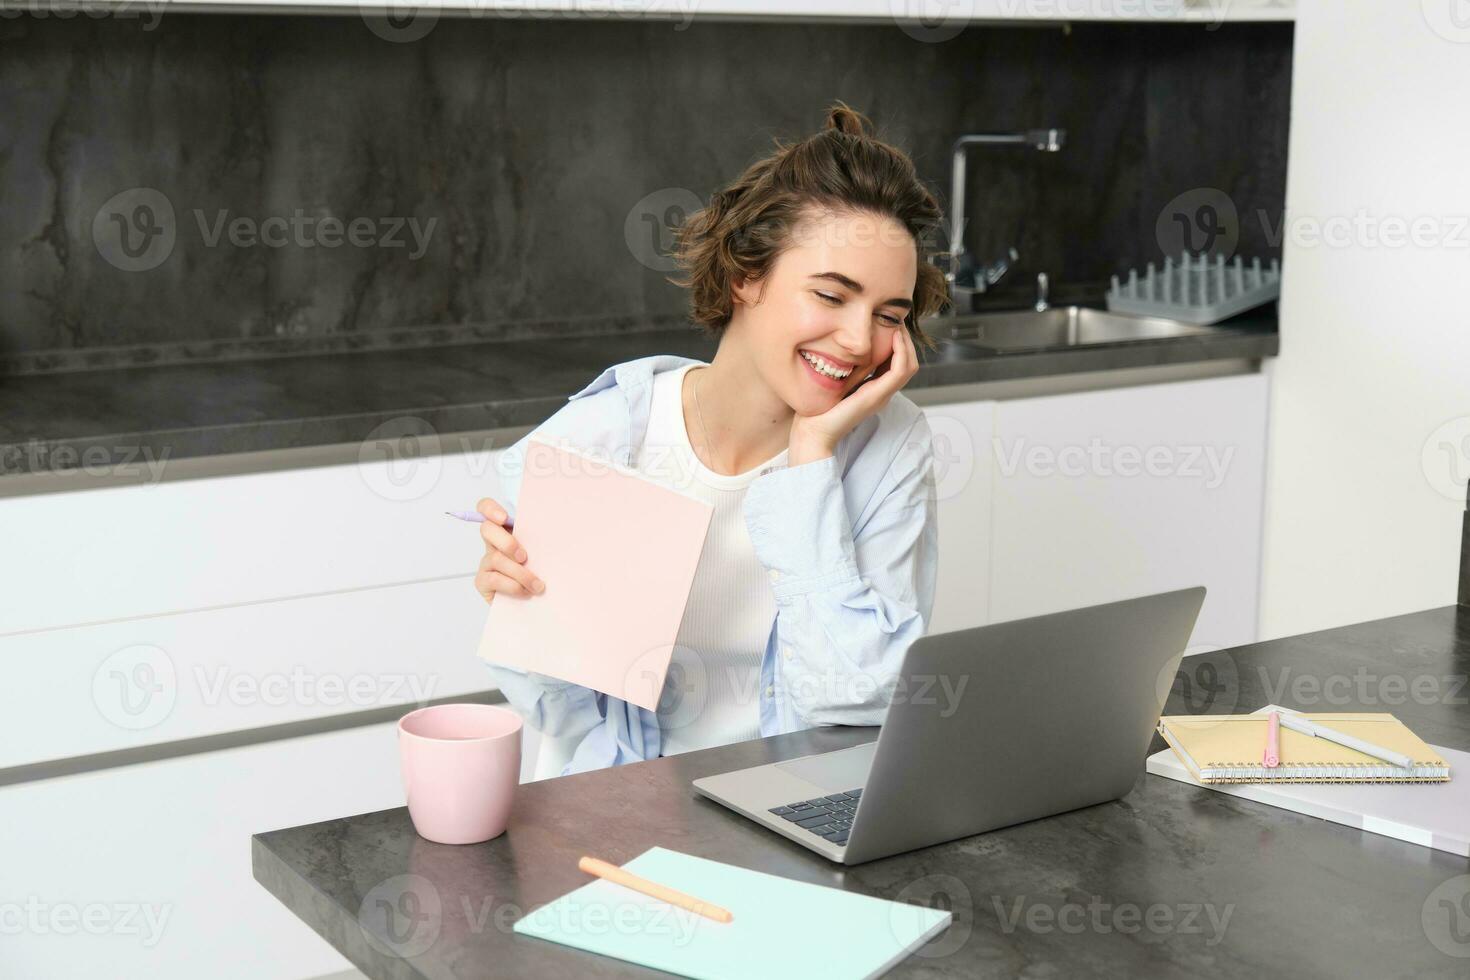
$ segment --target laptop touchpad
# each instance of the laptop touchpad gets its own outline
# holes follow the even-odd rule
[[[863,745],[776,764],[776,768],[809,782],[829,793],[842,792],[864,786],[871,768],[877,740]]]

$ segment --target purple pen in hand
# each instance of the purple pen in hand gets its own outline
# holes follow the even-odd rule
[[[445,514],[463,521],[477,523],[483,523],[487,520],[486,517],[477,511],[446,511]],[[514,525],[514,519],[508,516],[503,526],[510,530]]]

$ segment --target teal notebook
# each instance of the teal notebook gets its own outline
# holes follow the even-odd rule
[[[951,913],[800,882],[655,847],[622,866],[630,872],[730,910],[732,922],[719,923],[598,878],[521,918],[513,931],[699,980],[796,976],[838,980],[878,977],[949,925]]]

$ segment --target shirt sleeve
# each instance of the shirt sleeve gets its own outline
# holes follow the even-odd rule
[[[754,550],[770,576],[777,609],[775,628],[776,685],[781,697],[807,725],[880,725],[894,692],[904,651],[923,634],[932,610],[937,569],[937,502],[933,477],[932,437],[926,418],[919,412],[874,494],[878,502],[859,526],[850,518],[835,455],[768,473],[752,483],[747,493],[745,516]]]

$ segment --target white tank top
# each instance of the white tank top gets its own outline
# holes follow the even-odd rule
[[[684,614],[663,695],[658,706],[663,754],[670,755],[759,737],[760,664],[777,610],[766,571],[755,555],[743,517],[745,488],[766,470],[786,465],[787,450],[747,472],[731,476],[717,474],[703,465],[693,451],[684,419],[681,396],[684,376],[693,365],[654,374],[649,424],[637,467],[647,475],[712,504],[713,513]]]

